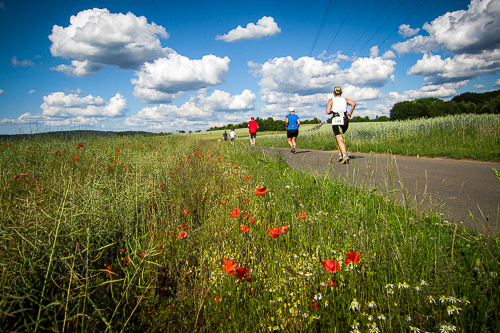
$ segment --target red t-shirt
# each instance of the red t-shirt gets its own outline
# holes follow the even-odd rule
[[[249,132],[252,133],[256,133],[259,126],[257,122],[253,120],[251,120],[251,122],[250,120],[248,124]]]

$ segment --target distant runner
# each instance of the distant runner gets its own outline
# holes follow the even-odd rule
[[[259,126],[257,122],[254,119],[254,117],[251,117],[251,121],[248,124],[249,131],[250,137],[251,147],[255,147],[256,133]]]
[[[236,134],[234,131],[234,129],[232,129],[229,133],[231,143],[234,147],[235,142]]]
[[[349,99],[341,97],[343,92],[341,87],[336,86],[333,91],[334,97],[328,101],[328,104],[326,110],[326,114],[332,114],[332,129],[334,133],[337,143],[339,151],[339,161],[343,164],[348,163],[349,159],[346,152],[346,148],[340,131],[341,128],[343,134],[347,131],[349,124],[348,118],[351,117],[357,103]],[[348,103],[351,107],[350,113],[347,113],[347,107]]]
[[[223,134],[223,137],[224,141],[227,141],[228,135],[227,131],[226,130]]]
[[[287,140],[289,144],[291,147],[291,153],[296,154],[296,139],[298,135],[299,131],[300,122],[299,118],[295,113],[295,108],[293,107],[289,107],[289,115],[286,116],[287,134]]]

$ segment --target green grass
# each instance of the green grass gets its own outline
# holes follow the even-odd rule
[[[458,159],[471,159],[487,161],[500,161],[500,115],[458,115],[438,118],[376,123],[350,123],[349,128],[344,137],[348,152],[361,152],[388,153],[413,156],[446,157]],[[297,140],[297,146],[301,149],[314,149],[330,151],[337,150],[337,144],[330,125],[325,124],[319,130],[305,133],[301,132]],[[285,136],[276,136],[261,138],[257,142],[258,146],[288,147]]]
[[[0,157],[0,262],[1,272],[0,331],[175,332],[259,332],[273,330],[292,332],[328,332],[367,331],[403,332],[415,327],[425,332],[437,332],[453,326],[460,332],[494,332],[500,330],[499,269],[499,237],[487,234],[478,235],[458,225],[448,225],[437,212],[426,215],[396,204],[389,196],[379,196],[324,177],[317,177],[291,170],[280,157],[272,159],[241,146],[236,147],[177,136],[162,137],[83,138],[78,140],[44,139],[3,143]],[[224,260],[234,260],[242,277],[224,271]],[[329,273],[320,262],[335,260],[341,264],[340,271]],[[360,252],[360,263],[345,263],[349,251]],[[269,235],[269,228],[289,228],[275,239]],[[267,187],[260,197],[255,188]]]

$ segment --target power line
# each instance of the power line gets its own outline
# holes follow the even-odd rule
[[[349,10],[345,16],[335,35],[326,51],[327,53],[330,48],[335,40],[342,27],[350,13],[353,7],[357,0],[354,0]],[[302,78],[303,72],[301,72],[301,74],[300,79],[296,82],[292,91],[293,93],[297,87],[298,84]],[[311,75],[306,83],[307,86],[307,84],[314,75]],[[299,94],[302,90],[303,92],[303,89],[299,91]]]
[[[355,55],[357,56],[363,49],[374,37],[374,36],[378,34],[378,33],[382,28],[397,11],[405,2],[407,0],[403,0],[401,3],[386,20],[380,27],[370,38],[360,49]],[[343,71],[350,63],[351,65],[352,61],[351,59],[343,68]]]
[[[347,52],[345,52],[346,55],[352,50],[357,43],[365,34],[370,28],[382,13],[392,0],[389,0],[386,4],[382,9],[371,23],[365,30],[362,34],[351,47]]]
[[[337,36],[341,29],[348,16],[357,0],[354,0],[354,1],[351,6],[349,10],[336,33],[332,41],[326,51],[328,52],[328,51],[332,45]]]
[[[337,0],[335,0],[335,4],[334,2],[332,7],[332,4],[333,0],[330,0],[329,4],[328,5],[317,33],[314,41],[309,52],[309,56],[311,56],[312,53],[320,36],[322,32],[331,13],[331,12],[335,5]]]
[[[393,31],[379,46],[379,47],[385,43],[395,32],[399,30],[399,26],[400,26],[405,23],[421,8],[428,0],[424,0],[424,2],[408,17],[402,24],[398,26],[398,28]]]
[[[330,0],[326,9],[321,23],[318,29],[318,31],[316,35],[308,55],[310,58],[319,38],[322,33],[330,15],[337,1]],[[303,73],[301,70],[299,78],[296,82],[291,92],[289,88],[287,90],[288,99],[287,103],[289,107],[290,105],[290,93],[294,91],[295,91],[296,88],[298,83],[302,80]]]

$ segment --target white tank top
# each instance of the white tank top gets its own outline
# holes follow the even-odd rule
[[[341,97],[333,97],[332,100],[332,111],[340,114],[345,113],[347,109],[347,103],[345,98]]]

